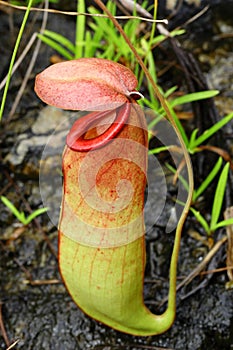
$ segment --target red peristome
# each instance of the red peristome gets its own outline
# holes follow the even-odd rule
[[[109,111],[109,110],[101,112],[93,112],[77,120],[72,127],[67,137],[66,142],[69,148],[75,151],[87,151],[101,147],[105,145],[112,139],[116,137],[127,121],[130,114],[131,104],[128,102],[119,108],[120,109],[115,110],[116,116],[110,126],[106,123],[105,125],[101,120],[112,114],[113,110]],[[93,138],[85,139],[84,136],[91,128],[96,127],[103,127],[104,125],[107,126],[107,130],[103,133]]]

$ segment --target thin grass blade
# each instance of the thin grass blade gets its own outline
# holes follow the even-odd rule
[[[226,116],[221,120],[215,124],[210,128],[207,130],[200,136],[196,139],[192,146],[195,148],[202,144],[205,141],[213,135],[220,129],[229,122],[233,119],[233,113],[230,113],[230,114]]]
[[[215,193],[213,207],[212,206],[211,220],[210,227],[211,231],[214,231],[220,215],[222,207],[223,200],[226,188],[226,186],[228,175],[229,168],[230,164],[228,162],[223,169],[218,182],[216,191]]]
[[[202,226],[206,232],[208,235],[210,231],[210,228],[207,221],[204,218],[200,213],[200,212],[191,207],[190,210],[193,213],[197,220]]]
[[[229,225],[233,225],[233,218],[229,218],[231,219],[227,219],[220,222],[215,225],[215,230],[219,228],[224,227]]]
[[[219,171],[222,165],[222,159],[220,156],[219,158],[215,165],[209,174],[196,191],[194,192],[193,197],[193,201],[196,201],[200,195],[204,192],[213,180]]]
[[[62,35],[55,32],[49,30],[45,30],[43,33],[43,36],[45,36],[59,43],[74,54],[75,52],[75,47],[73,43],[68,39]]]
[[[4,204],[11,212],[21,223],[25,224],[24,220],[25,218],[25,217],[24,213],[20,212],[8,198],[4,196],[1,196],[1,200]]]
[[[219,91],[217,90],[207,90],[209,91],[204,91],[187,94],[186,95],[175,98],[171,103],[172,107],[176,107],[175,106],[193,102],[214,97],[219,94]]]
[[[24,30],[30,11],[32,4],[33,0],[29,0],[28,2],[27,9],[24,16],[18,35],[16,41],[11,59],[6,83],[3,94],[0,110],[0,121],[1,121],[5,105],[7,94],[9,86],[13,68],[15,60],[20,43]]]
[[[40,208],[36,210],[26,218],[26,224],[29,224],[33,219],[42,214],[48,211],[48,208],[46,207],[44,208]]]
[[[74,56],[67,50],[62,46],[52,39],[49,38],[40,34],[38,34],[39,39],[46,44],[52,48],[65,58],[69,60],[74,59]]]

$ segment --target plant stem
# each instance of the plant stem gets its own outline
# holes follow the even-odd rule
[[[24,30],[30,11],[32,4],[33,0],[29,0],[29,1],[21,26],[14,48],[9,68],[8,75],[5,87],[4,89],[2,101],[0,111],[0,121],[1,121],[5,105],[7,94],[10,82],[12,71],[16,56],[20,43]]]
[[[76,29],[75,48],[75,58],[81,58],[83,55],[83,45],[85,33],[85,16],[83,15],[77,15],[76,24]],[[83,0],[77,0],[77,12],[80,13],[85,13],[85,1]]]

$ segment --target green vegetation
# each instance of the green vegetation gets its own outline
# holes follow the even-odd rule
[[[16,41],[12,55],[9,68],[8,75],[2,99],[0,110],[0,121],[1,121],[5,105],[6,101],[7,94],[10,82],[12,71],[17,53],[22,37],[28,18],[33,1],[34,0],[29,0],[27,7],[27,9],[24,16]]]
[[[218,228],[227,226],[228,225],[233,225],[233,218],[228,219],[219,221],[220,216],[222,209],[227,180],[229,168],[229,163],[227,163],[224,167],[219,178],[215,193],[214,198],[211,214],[211,218],[210,223],[202,216],[200,212],[191,207],[190,209],[204,229],[207,234],[209,235],[214,233]]]
[[[22,224],[26,226],[27,225],[34,219],[38,216],[46,212],[47,212],[48,208],[40,208],[34,211],[33,213],[26,217],[25,213],[24,212],[20,212],[14,205],[13,203],[4,196],[0,196],[1,200],[4,204],[12,213]]]
[[[219,221],[220,215],[223,210],[223,203],[226,187],[229,170],[230,164],[226,163],[219,177],[217,185],[215,190],[214,199],[210,215],[211,219],[209,223],[199,211],[194,208],[198,200],[205,192],[216,177],[222,167],[223,161],[220,156],[218,160],[211,171],[198,188],[194,189],[192,199],[192,205],[189,210],[192,212],[207,234],[210,235],[214,233],[218,228],[233,224],[233,218]],[[179,175],[179,179],[182,183],[184,187],[188,192],[189,186],[187,182],[183,177]],[[167,166],[175,175],[176,169],[171,166],[168,163]],[[178,202],[182,205],[185,203]]]

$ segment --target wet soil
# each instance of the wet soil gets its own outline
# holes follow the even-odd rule
[[[177,315],[173,327],[163,335],[143,338],[122,334],[104,326],[84,315],[71,300],[60,278],[57,260],[57,229],[46,214],[39,217],[28,226],[24,228],[0,202],[0,305],[0,349],[5,349],[17,339],[14,349],[37,350],[71,350],[78,349],[131,350],[142,349],[211,350],[233,350],[233,290],[225,288],[228,277],[225,271],[197,276],[191,284],[179,290],[177,298]],[[12,80],[9,93],[1,135],[1,187],[0,194],[4,195],[14,203],[16,207],[28,213],[43,205],[39,185],[39,172],[41,156],[53,128],[47,119],[59,120],[64,117],[57,110],[43,105],[34,94],[33,89],[35,74],[48,66],[53,51],[42,45],[33,73],[15,114],[9,119],[9,112],[26,70],[31,54],[27,58]],[[209,35],[200,42],[194,34],[190,24],[187,34],[181,41],[182,46],[194,54],[210,87],[220,89],[221,94],[216,101],[217,115],[224,115],[232,110],[232,39],[224,34],[233,28],[225,14],[215,11],[203,21],[208,21]],[[147,259],[144,296],[145,302],[153,312],[161,312],[165,306],[158,307],[167,294],[169,262],[175,232],[165,233],[166,219],[166,211],[156,224],[149,230],[146,241]],[[210,248],[203,241],[193,238],[192,232],[197,231],[205,238],[207,237],[193,217],[189,215],[183,231],[178,270],[179,282],[192,271],[203,260]],[[21,12],[14,12],[12,18],[14,26],[10,29],[9,14],[0,11],[1,57],[0,75],[2,79],[6,72],[15,36],[22,18]],[[67,32],[72,20],[64,16],[58,17],[51,15],[48,25],[49,28],[67,35],[72,39],[73,31]],[[226,246],[224,243],[207,268],[210,270],[226,266]],[[187,87],[182,72],[170,71],[170,83],[166,74],[160,78],[165,87],[177,83],[177,76],[181,87]],[[213,157],[208,154],[202,159],[198,156],[192,157],[197,181],[203,174],[203,164]],[[47,186],[46,191],[59,203],[62,179],[58,176],[58,183]],[[223,134],[226,150],[233,153],[231,134],[233,125],[226,127],[220,138],[220,147]],[[207,215],[212,197],[210,192],[207,197],[202,199],[200,207]],[[62,146],[53,152],[53,162],[59,167]],[[226,205],[232,205],[232,187],[229,187]],[[226,234],[222,228],[212,238],[217,241]],[[148,225],[154,219],[154,211],[146,212]],[[172,50],[172,46],[166,45],[162,49],[161,59],[167,49],[168,55]],[[202,287],[185,299],[184,296],[198,286]],[[158,187],[152,186],[151,192],[158,197]],[[36,30],[40,19],[40,14],[33,29]],[[174,190],[170,184],[169,192],[170,198]],[[58,132],[58,136],[64,141],[64,135]],[[213,34],[217,39],[213,43]],[[194,27],[198,27],[196,21]]]

